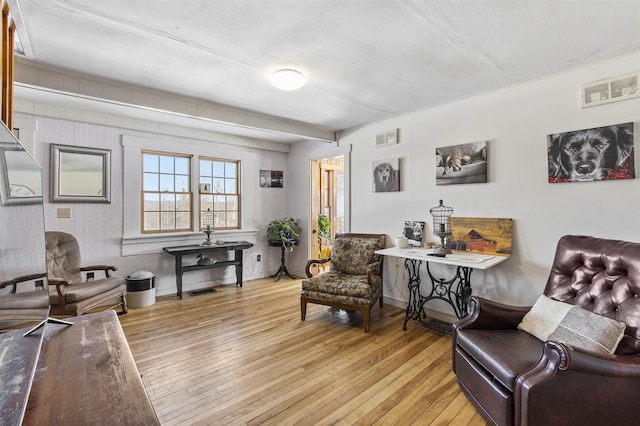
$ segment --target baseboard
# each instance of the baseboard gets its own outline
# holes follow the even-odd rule
[[[427,308],[425,309],[427,316],[441,321],[453,324],[454,322],[459,321],[455,314],[444,312],[431,308]],[[406,309],[408,302],[383,296],[384,303],[402,309]]]

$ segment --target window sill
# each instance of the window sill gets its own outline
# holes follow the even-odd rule
[[[202,243],[206,239],[206,235],[201,232],[186,232],[188,233],[164,234],[142,235],[123,237],[121,246],[122,250],[122,256],[126,256],[161,253],[163,247],[198,244]],[[241,240],[246,240],[255,244],[258,232],[257,230],[234,230],[230,231],[216,231],[211,236],[212,240],[234,241]]]

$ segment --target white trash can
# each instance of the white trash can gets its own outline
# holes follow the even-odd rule
[[[133,273],[126,278],[127,292],[127,305],[132,308],[143,308],[153,305],[155,302],[156,291],[155,286],[155,275],[151,272],[142,270]]]

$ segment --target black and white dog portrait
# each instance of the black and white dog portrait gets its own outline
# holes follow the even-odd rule
[[[386,160],[375,162],[373,164],[373,192],[396,192],[400,190],[399,181],[399,159],[393,159],[391,160]]]
[[[621,124],[595,128],[548,135],[548,176],[549,182],[569,182],[592,181],[622,179],[635,179],[634,156],[633,123]]]

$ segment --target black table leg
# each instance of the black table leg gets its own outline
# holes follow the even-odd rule
[[[274,275],[270,276],[271,277],[277,277],[276,281],[277,283],[284,273],[285,274],[290,278],[293,279],[297,279],[289,273],[285,265],[285,248],[283,244],[281,247],[281,264],[278,270]]]
[[[182,257],[181,255],[177,255],[176,257],[175,255],[175,270],[177,289],[177,295],[181,300],[182,298]]]
[[[472,291],[470,279],[472,267],[457,266],[454,276],[450,278],[444,278],[436,277],[430,270],[429,261],[425,264],[431,283],[429,294],[420,294],[420,268],[422,261],[406,258],[405,265],[409,275],[408,283],[409,293],[409,300],[407,306],[403,330],[407,329],[408,320],[413,319],[428,327],[444,333],[451,331],[451,325],[434,319],[435,325],[425,322],[427,315],[424,307],[426,302],[436,299],[444,301],[451,305],[457,318],[464,318],[468,313],[468,304]]]
[[[431,272],[427,262],[427,270],[432,284],[430,293],[422,298],[424,303],[429,300],[436,299],[442,300],[450,304],[454,310],[456,317],[460,319],[466,316],[468,312],[468,300],[471,295],[471,291],[470,277],[472,269],[469,267],[457,266],[455,275],[449,279],[435,277]]]
[[[417,320],[421,319],[421,315],[426,316],[423,309],[423,303],[421,303],[420,290],[420,282],[421,282],[419,270],[422,262],[420,260],[410,259],[406,258],[405,261],[405,268],[407,269],[409,277],[408,281],[409,295],[409,300],[407,305],[405,318],[403,326],[403,330],[407,330],[407,323],[409,319]]]
[[[242,250],[235,250],[235,261],[237,262],[235,267],[236,271],[236,285],[242,287],[242,283],[243,277],[242,278],[243,268],[243,259]]]

